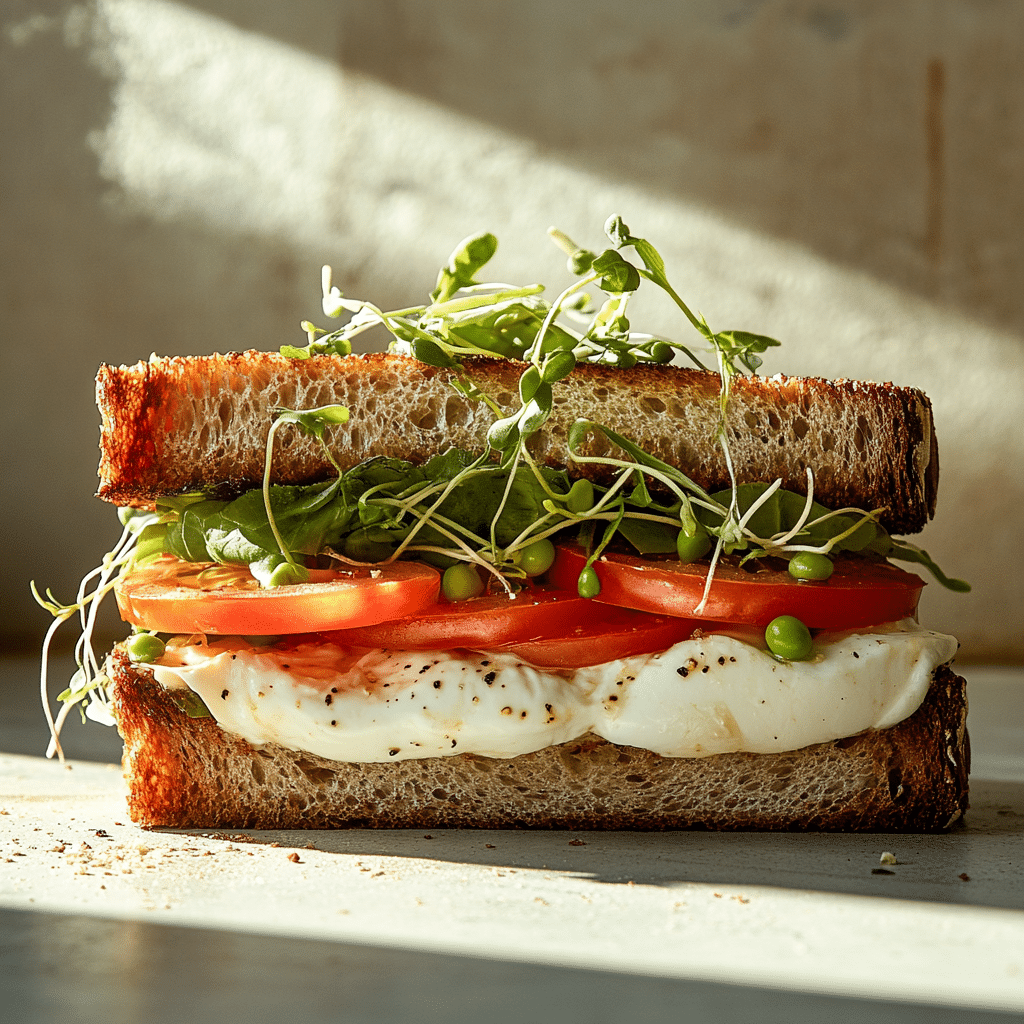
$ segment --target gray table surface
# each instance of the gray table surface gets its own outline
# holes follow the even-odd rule
[[[972,808],[965,826],[945,836],[475,832],[413,830],[288,832],[140,831],[127,821],[113,731],[75,722],[66,735],[71,768],[40,758],[47,736],[34,696],[32,658],[0,659],[0,1018],[5,1021],[192,1020],[500,1021],[773,1020],[965,1021],[1022,1018],[1024,1008],[1024,670],[968,668],[973,749]],[[898,861],[878,874],[886,850]]]

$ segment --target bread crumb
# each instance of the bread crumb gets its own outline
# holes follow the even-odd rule
[[[898,863],[896,856],[892,853],[887,851],[881,854],[879,861],[880,864],[887,865],[894,865]]]
[[[958,877],[962,881],[966,882],[970,881],[970,876],[965,873],[960,873]]]
[[[294,851],[288,855],[288,860],[294,863],[301,863],[300,857],[298,853]]]
[[[573,839],[569,841],[568,845],[573,846],[583,846],[587,845],[586,842],[580,839]]]

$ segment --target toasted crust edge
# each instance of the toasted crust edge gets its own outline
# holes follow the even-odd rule
[[[144,827],[291,829],[362,828],[465,828],[943,832],[957,824],[968,808],[969,746],[965,681],[945,665],[936,669],[926,700],[912,716],[894,727],[782,754],[727,754],[701,759],[669,758],[589,737],[504,761],[471,755],[367,765],[340,763],[273,745],[257,748],[221,730],[212,719],[193,719],[181,712],[147,669],[132,665],[119,649],[110,660],[113,711],[125,743],[124,766],[131,819]]]
[[[420,462],[449,446],[480,447],[492,417],[484,405],[463,399],[447,386],[452,371],[435,369],[402,356],[383,354],[293,360],[273,353],[251,352],[153,359],[130,366],[100,368],[95,389],[102,418],[99,497],[119,505],[150,505],[158,497],[202,488],[228,497],[260,484],[272,408],[342,403],[354,409],[351,424],[327,431],[343,466],[383,453]],[[784,487],[806,493],[806,468],[814,470],[818,497],[828,506],[887,507],[880,520],[893,533],[916,533],[935,513],[938,478],[937,450],[930,403],[921,391],[892,384],[776,376],[771,378],[740,376],[733,381],[728,426],[734,461],[754,480],[782,478]],[[565,465],[567,432],[576,418],[593,419],[630,437],[655,456],[680,468],[711,491],[729,486],[728,470],[714,437],[718,413],[718,375],[674,366],[638,366],[630,371],[585,364],[556,386],[555,413],[530,443],[535,456],[550,464]],[[333,473],[330,465],[314,440],[298,437],[287,440],[287,456],[274,463],[276,483],[310,483]],[[508,412],[512,411],[521,367],[506,360],[478,359],[466,361],[471,377]],[[612,450],[606,442],[592,439],[581,452],[602,455]],[[385,399],[393,415],[367,412],[369,404]],[[603,468],[573,466],[573,472],[600,478]],[[827,425],[808,433],[808,419]]]

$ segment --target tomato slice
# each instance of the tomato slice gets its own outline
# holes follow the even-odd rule
[[[714,624],[707,621],[664,615],[657,615],[606,605],[601,609],[597,609],[586,623],[563,635],[506,645],[501,650],[540,668],[558,668],[575,669],[633,656],[667,650],[675,644],[690,638],[696,628],[712,633]]]
[[[400,562],[368,568],[347,568],[343,570],[312,570],[310,583],[263,589],[245,567],[185,562],[171,556],[164,556],[119,578],[114,592],[123,620],[159,632],[263,635],[314,632],[371,624],[405,615],[437,602],[441,576],[434,568],[420,563]]]
[[[462,601],[434,605],[402,618],[332,634],[329,639],[340,644],[399,650],[449,650],[457,648],[489,649],[511,643],[568,634],[594,617],[594,605],[574,592],[548,587],[538,587],[521,591],[513,600],[504,594],[483,596]]]
[[[835,559],[833,575],[824,582],[796,581],[787,571],[761,567],[753,573],[729,564],[719,563],[701,619],[764,626],[783,613],[799,618],[810,628],[843,630],[914,617],[924,582],[917,576],[889,564],[849,558]],[[607,553],[594,564],[601,586],[598,602],[655,613],[692,618],[703,593],[708,567],[706,563],[683,564],[677,561],[651,561],[625,554]],[[574,588],[588,557],[581,547],[561,544],[548,578],[556,585],[566,589]]]

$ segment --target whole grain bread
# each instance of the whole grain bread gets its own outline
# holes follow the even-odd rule
[[[327,440],[343,467],[380,454],[421,461],[451,446],[480,449],[493,416],[484,403],[468,401],[448,385],[453,373],[396,355],[320,356],[301,361],[270,353],[250,353],[157,359],[127,367],[100,367],[96,397],[102,414],[99,496],[120,505],[147,506],[160,496],[202,489],[228,496],[261,484],[267,434],[276,408],[305,409],[341,403],[352,412],[348,424],[328,429]],[[740,482],[782,480],[784,487],[806,494],[806,468],[814,471],[816,498],[829,507],[888,508],[880,520],[892,533],[917,533],[934,513],[938,476],[937,448],[928,398],[916,389],[855,381],[743,376],[734,380],[726,428]],[[531,452],[549,465],[567,465],[567,433],[576,419],[592,420],[626,436],[658,458],[677,467],[711,492],[729,485],[727,469],[717,438],[719,376],[702,371],[642,364],[629,371],[584,364],[554,388],[554,414],[530,441]],[[292,427],[280,430],[273,477],[279,483],[307,483],[330,476],[334,471],[316,442]],[[468,376],[508,414],[518,407],[517,384],[523,365],[503,360],[468,360]],[[581,452],[601,456],[614,450],[601,435],[591,434]],[[571,473],[602,478],[603,469],[575,465]]]
[[[271,744],[259,748],[225,732],[211,719],[189,719],[145,668],[132,665],[120,648],[111,658],[113,711],[125,743],[124,762],[132,820],[146,827],[208,828],[469,827],[487,828],[809,830],[932,832],[950,829],[967,810],[969,759],[965,682],[944,665],[936,670],[925,702],[911,717],[892,728],[778,754],[725,754],[702,758],[671,758],[589,737],[509,759],[464,755],[380,764],[344,764]]]

